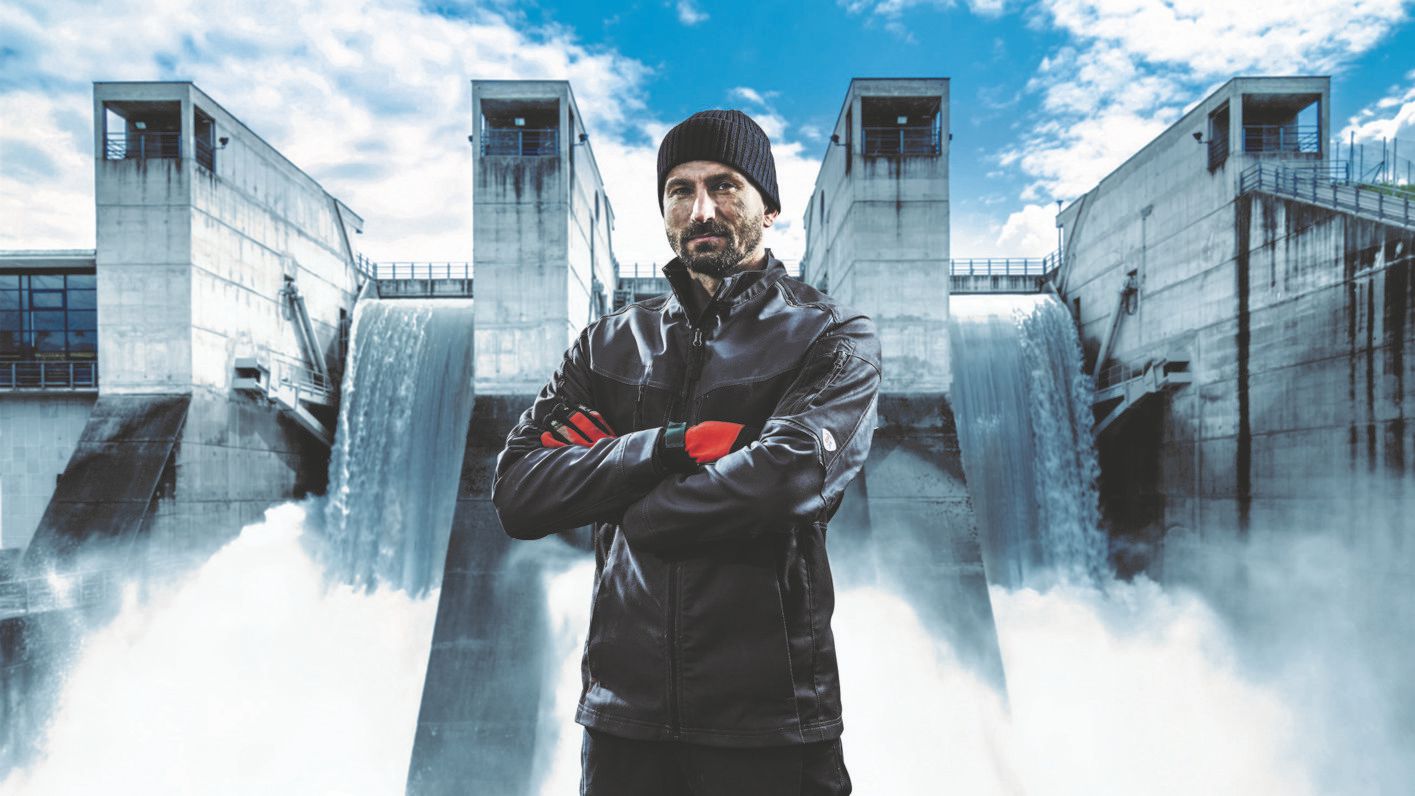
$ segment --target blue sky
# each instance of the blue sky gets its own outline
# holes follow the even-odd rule
[[[668,258],[652,184],[657,139],[676,120],[705,107],[740,107],[759,119],[772,137],[782,186],[783,220],[767,242],[788,260],[802,254],[800,215],[851,77],[936,76],[951,78],[953,256],[1037,256],[1054,245],[1053,201],[1080,195],[1217,85],[1235,74],[1331,74],[1334,133],[1415,140],[1415,29],[1408,0],[1253,0],[1240,6],[1228,0],[865,0],[772,3],[639,0],[625,3],[377,0],[304,0],[272,6],[238,2],[0,1],[0,248],[92,247],[91,80],[190,79],[366,217],[363,251],[378,259],[470,259],[469,81],[474,78],[563,78],[571,81],[617,214],[616,251],[622,263]]]

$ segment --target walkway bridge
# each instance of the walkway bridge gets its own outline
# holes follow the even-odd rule
[[[1042,258],[963,258],[950,260],[950,294],[1023,294],[1044,292],[1060,261],[1058,252],[1054,252]]]

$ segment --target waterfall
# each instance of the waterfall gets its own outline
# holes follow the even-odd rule
[[[1104,571],[1106,556],[1096,484],[1100,472],[1093,444],[1090,379],[1084,374],[1079,341],[1071,317],[1061,302],[1048,295],[957,296],[951,303],[953,378],[951,397],[956,416],[963,462],[982,540],[985,567],[991,582],[1006,586],[1039,585],[1058,580],[1094,580]]]
[[[440,585],[473,403],[472,300],[361,299],[355,307],[349,357],[343,380],[336,441],[330,459],[328,499],[324,511],[325,549],[320,552],[329,573],[346,582],[371,589],[382,582],[418,595]]]

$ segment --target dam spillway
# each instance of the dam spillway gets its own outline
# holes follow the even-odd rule
[[[369,588],[389,584],[417,596],[440,586],[465,446],[458,443],[465,437],[474,401],[472,370],[473,304],[470,299],[383,299],[368,297],[355,305],[349,363],[344,380],[335,444],[330,455],[329,492],[323,515],[324,558],[331,573],[345,582]]]

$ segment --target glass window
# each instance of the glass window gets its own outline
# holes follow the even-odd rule
[[[34,351],[38,354],[62,354],[65,350],[66,334],[61,330],[54,331],[35,331]],[[54,358],[52,356],[40,358]]]
[[[36,330],[57,330],[62,331],[65,327],[64,311],[35,311],[30,314],[32,328]]]
[[[0,311],[10,311],[19,310],[21,307],[20,299],[22,294],[18,291],[6,290],[0,290]]]
[[[20,285],[20,275],[16,274],[0,274],[0,290],[10,290],[19,289]]]
[[[70,310],[81,309],[94,309],[96,306],[96,291],[90,290],[76,290],[70,289],[67,294],[68,307]]]
[[[19,332],[22,328],[22,313],[17,311],[0,311],[0,329],[10,331]]]
[[[62,309],[64,306],[64,299],[65,293],[62,291],[40,291],[36,290],[31,292],[31,307],[34,309]]]
[[[69,330],[68,335],[69,354],[79,356],[96,354],[96,334],[91,331],[77,331]]]
[[[96,274],[69,274],[67,277],[67,286],[70,291],[77,290],[92,290],[96,289]]]
[[[68,328],[72,330],[96,330],[96,311],[92,310],[75,310],[71,309],[68,313]]]
[[[20,333],[17,331],[6,329],[0,329],[0,358],[11,359],[20,359],[23,348]]]
[[[30,283],[29,287],[33,290],[48,289],[55,289],[62,290],[64,287],[64,280],[65,276],[62,274],[30,274],[29,279]]]

